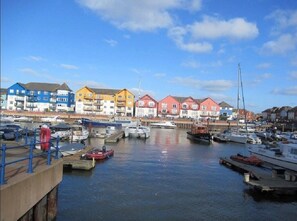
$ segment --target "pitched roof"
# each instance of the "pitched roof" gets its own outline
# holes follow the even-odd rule
[[[223,101],[220,103],[219,102],[219,106],[222,107],[233,108],[233,106],[232,106],[227,103]]]
[[[93,88],[89,88],[92,90],[97,94],[110,95],[114,95],[121,90],[117,89],[103,89]]]
[[[180,103],[181,103],[189,97],[185,97],[171,96]]]
[[[60,85],[59,84],[51,83],[45,83],[33,82],[29,82],[31,83],[24,84],[20,83],[20,85],[24,86],[26,89],[31,90],[48,91],[55,92]]]
[[[72,91],[68,86],[66,83],[64,83],[58,87],[57,90],[61,90]]]

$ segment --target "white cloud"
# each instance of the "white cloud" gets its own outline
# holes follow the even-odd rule
[[[295,35],[288,34],[284,34],[280,36],[275,40],[269,41],[265,43],[264,44],[262,47],[261,52],[265,54],[286,54],[287,52],[291,52],[295,50],[297,45],[297,36]]]
[[[45,59],[39,56],[27,56],[29,57],[25,57],[25,60],[37,62],[45,60]]]
[[[177,84],[188,87],[192,87],[197,88],[202,90],[211,91],[213,92],[224,91],[230,88],[234,85],[232,81],[226,80],[214,80],[204,81],[195,79],[191,77],[176,77],[170,82]]]
[[[272,94],[281,95],[296,96],[297,94],[297,86],[293,87],[292,87],[281,89],[274,89],[272,92]]]
[[[118,43],[118,42],[112,39],[105,39],[104,41],[110,45],[112,47],[116,46]]]
[[[38,72],[30,68],[21,68],[23,69],[19,69],[20,72],[34,76],[39,76],[37,77],[41,76]]]
[[[261,63],[256,66],[258,69],[266,69],[271,67],[271,63]]]
[[[188,67],[196,69],[197,68],[209,68],[222,66],[222,62],[220,60],[213,62],[208,63],[204,63],[198,62],[194,60],[189,60],[187,61],[183,61],[181,65],[185,67]]]
[[[176,44],[180,49],[191,52],[198,53],[203,53],[212,51],[213,48],[211,44],[207,42],[195,42],[193,41],[185,42],[186,35],[188,34],[186,29],[182,27],[175,27],[171,29],[170,29],[168,33],[168,35]]]
[[[245,21],[245,19],[241,18],[235,18],[228,20],[220,20],[217,18],[208,16],[204,16],[203,20],[200,22],[195,22],[194,24],[187,26],[192,35],[196,39],[216,39],[220,38],[243,39],[252,39],[258,36],[259,32],[256,24]]]
[[[136,0],[124,0],[126,1],[118,0],[77,0],[82,6],[86,7],[95,12],[101,17],[106,20],[107,20],[117,27],[121,29],[127,29],[133,31],[152,31],[159,28],[167,28],[173,25],[174,21],[173,17],[170,14],[169,10],[175,9],[194,10],[199,10],[201,6],[201,0],[161,0],[163,1],[155,0]]]
[[[297,10],[277,10],[273,12],[270,15],[266,16],[266,19],[269,19],[275,21],[276,25],[272,28],[272,34],[277,34],[281,32],[282,30],[287,29],[293,28],[297,28]],[[296,32],[296,29],[295,30]]]
[[[168,31],[168,35],[176,44],[180,49],[191,52],[199,53],[203,53],[212,51],[213,47],[211,43],[206,40],[213,40],[221,38],[234,39],[240,40],[243,39],[251,39],[257,37],[259,33],[257,26],[254,24],[246,21],[242,18],[236,18],[228,20],[220,20],[217,18],[208,16],[204,16],[202,22],[196,22],[191,25],[187,25],[186,27],[177,26],[173,27]],[[221,53],[225,51],[220,51]]]
[[[60,68],[61,67],[65,69],[71,70],[75,70],[79,69],[77,66],[68,64],[60,64]]]

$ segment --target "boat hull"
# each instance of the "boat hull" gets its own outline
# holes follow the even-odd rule
[[[95,149],[91,151],[86,153],[85,155],[86,159],[89,159],[102,160],[106,159],[114,155],[114,151],[113,149],[109,150],[108,150],[105,152],[104,152],[101,150],[95,150]]]
[[[195,142],[202,143],[209,143],[207,144],[211,143],[211,135],[208,133],[192,134],[194,133],[188,132],[187,133],[187,138]]]
[[[278,155],[271,153],[271,151],[267,149],[249,146],[248,149],[249,152],[253,155],[264,161],[272,164],[278,166],[295,171],[297,171],[297,160],[294,160],[296,161],[286,159],[283,155]]]

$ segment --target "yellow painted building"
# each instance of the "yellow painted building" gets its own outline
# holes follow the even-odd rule
[[[76,91],[76,112],[82,114],[105,115],[110,115],[115,116],[113,115],[124,116],[133,116],[134,99],[134,95],[126,89],[119,90],[113,89],[102,89],[90,88],[86,86]]]

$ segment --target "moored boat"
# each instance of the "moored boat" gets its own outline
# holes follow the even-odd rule
[[[257,166],[260,166],[263,162],[262,160],[255,156],[254,155],[250,156],[244,156],[240,154],[236,154],[238,155],[234,155],[230,156],[230,160],[231,158],[232,160],[246,164]]]
[[[257,145],[257,144],[247,146],[249,152],[262,160],[275,165],[281,167],[295,171],[297,171],[297,144],[289,143],[284,143],[280,142],[272,145],[266,144],[261,144]]]
[[[150,127],[154,128],[158,128],[171,129],[175,129],[177,126],[174,122],[170,121],[158,121],[160,122],[155,122],[150,124]]]
[[[101,150],[101,148],[94,148],[86,153],[87,154],[82,155],[82,157],[88,159],[103,160],[109,158],[114,155],[114,150],[112,149],[106,150],[106,148],[104,145]]]
[[[211,134],[210,134],[207,126],[202,124],[199,122],[194,122],[192,126],[190,131],[187,131],[187,138],[193,141],[198,142],[211,143]]]

